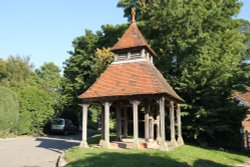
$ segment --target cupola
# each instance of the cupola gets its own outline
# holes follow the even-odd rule
[[[115,53],[115,57],[114,62],[129,62],[137,60],[145,60],[149,61],[153,63],[153,56],[156,56],[156,54],[151,47],[150,47],[138,28],[137,25],[135,18],[136,13],[134,8],[132,10],[131,14],[132,18],[132,19],[131,23],[126,31],[120,39],[111,49],[111,51]]]

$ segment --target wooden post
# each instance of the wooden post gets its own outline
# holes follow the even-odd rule
[[[246,131],[246,145],[248,150],[250,146],[249,145],[249,133],[250,132]]]
[[[126,138],[128,137],[128,120],[127,111],[127,107],[125,107],[124,110],[123,115],[124,113],[123,117],[124,115],[123,124],[123,137]]]
[[[109,125],[110,113],[110,109],[111,103],[107,102],[105,102],[103,103],[104,107],[104,126],[105,124],[104,129],[104,140],[101,140],[99,144],[104,148],[110,148],[110,132]]]
[[[157,132],[155,133],[157,133],[156,137],[156,141],[159,142],[161,140],[160,137],[160,116],[158,111],[157,114],[156,118],[157,122]]]
[[[165,99],[163,96],[159,101],[160,119],[161,120],[160,123],[160,128],[161,140],[165,142],[165,107],[164,102],[165,104]]]
[[[133,135],[134,141],[133,148],[138,149],[139,147],[139,141],[138,130],[139,132],[138,126],[139,128],[138,123],[138,106],[140,103],[140,101],[133,100],[131,103],[132,103],[133,111]]]
[[[150,137],[149,135],[149,141],[154,141],[154,119],[152,115],[149,120],[149,133]]]
[[[149,140],[149,111],[150,105],[149,107],[148,103],[145,109],[145,113],[144,117],[145,121],[144,123],[145,129],[145,141],[148,142]]]
[[[181,111],[180,104],[177,104],[177,118],[178,132],[178,136],[177,141],[178,145],[183,145],[184,143],[182,136],[182,132],[181,121]]]
[[[165,98],[163,97],[158,100],[159,105],[160,121],[160,134],[161,136],[160,141],[161,139],[160,144],[160,150],[168,150],[168,147],[165,141]]]
[[[88,115],[87,112],[88,114],[88,109],[89,105],[87,104],[83,104],[82,107],[83,107],[82,114],[82,140],[80,144],[80,147],[83,148],[88,148],[87,137],[87,119]]]
[[[116,127],[116,137],[117,141],[121,141],[121,108],[120,104],[117,104],[116,107],[116,122],[117,120]]]
[[[175,133],[175,127],[174,112],[174,102],[172,101],[170,101],[170,107],[169,105],[170,115],[170,133],[171,131],[170,136],[171,137],[170,140],[171,146],[174,147],[178,144],[176,144]]]
[[[104,140],[104,126],[105,128],[104,119],[104,109],[102,105],[101,106],[101,139]]]

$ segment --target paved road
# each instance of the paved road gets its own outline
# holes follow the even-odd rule
[[[62,153],[66,150],[74,146],[79,145],[80,141],[80,135],[72,135],[68,136],[59,136],[37,137],[36,138],[30,137],[19,137],[14,139],[10,139],[0,140],[0,167],[55,167],[58,157]]]

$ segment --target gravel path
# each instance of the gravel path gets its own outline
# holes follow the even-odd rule
[[[61,153],[70,148],[74,146],[79,145],[80,139],[80,135],[73,135],[69,136],[59,136],[37,137],[20,137],[12,139],[0,139],[0,166],[3,167],[55,167],[58,158]]]

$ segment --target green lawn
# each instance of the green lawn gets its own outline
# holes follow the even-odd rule
[[[126,149],[112,150],[95,148],[83,149],[76,147],[70,150],[65,154],[65,159],[69,162],[66,167],[141,167],[139,166],[146,167],[186,167],[190,166],[201,167],[224,167],[242,163],[247,161],[248,157],[243,155],[233,153],[229,153],[221,151],[210,149],[206,149],[195,146],[185,145],[168,152],[166,152],[155,150],[130,150]],[[95,136],[88,141],[93,142],[98,138]]]

